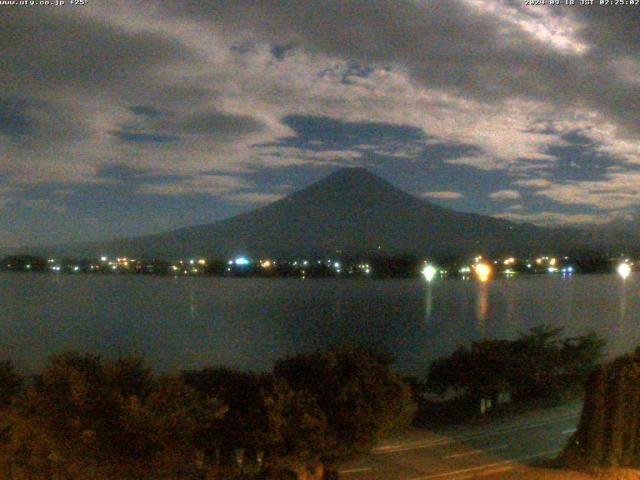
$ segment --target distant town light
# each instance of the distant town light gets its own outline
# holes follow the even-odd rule
[[[108,257],[106,256],[101,256],[100,260],[103,262],[106,262],[108,259]]]
[[[492,272],[492,268],[489,264],[485,263],[477,263],[475,266],[475,271],[480,281],[484,282],[488,281],[490,277]]]
[[[438,271],[435,267],[429,264],[427,264],[422,270],[422,274],[426,280],[427,282],[431,282],[434,278],[437,275]]]
[[[239,256],[241,257],[237,257],[234,261],[235,265],[240,266],[246,266],[250,264],[250,262],[248,258],[243,256]]]
[[[629,277],[631,273],[631,268],[629,264],[625,263],[621,263],[617,268],[617,272],[623,280]]]

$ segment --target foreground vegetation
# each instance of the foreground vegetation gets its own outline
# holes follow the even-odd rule
[[[324,466],[370,448],[378,436],[390,430],[408,425],[415,410],[409,389],[390,368],[391,358],[380,353],[355,349],[334,349],[329,351],[295,356],[278,362],[272,373],[258,374],[211,368],[158,377],[138,359],[130,358],[108,361],[94,355],[71,353],[53,355],[41,373],[29,381],[20,377],[9,363],[0,364],[0,455],[7,478],[55,479],[272,478],[302,478],[303,472],[309,472],[309,478],[321,478]]]
[[[495,399],[506,392],[520,406],[532,401],[556,401],[579,389],[601,355],[603,342],[593,335],[561,339],[559,329],[537,328],[513,340],[489,340],[477,342],[431,364],[426,386],[412,388],[391,369],[392,359],[387,354],[356,348],[337,348],[322,352],[300,354],[278,361],[270,373],[250,373],[221,368],[207,368],[170,375],[156,375],[138,358],[122,358],[111,361],[92,354],[68,353],[53,355],[38,376],[22,378],[10,363],[0,363],[0,466],[8,479],[96,479],[180,479],[215,478],[236,479],[336,478],[331,468],[337,462],[368,451],[383,434],[409,426],[416,416],[416,400],[422,407],[417,419],[432,418],[449,421],[477,415],[478,399]],[[640,371],[640,354],[632,370],[619,375],[603,368],[590,378],[590,396],[602,409],[584,410],[600,419],[613,400],[593,396],[604,390],[617,395],[624,391],[621,382]],[[615,451],[620,441],[631,441],[628,429],[601,448]],[[635,403],[629,407],[615,406],[613,421],[618,425]],[[455,392],[448,400],[425,400],[425,393],[440,395]],[[608,436],[613,429],[609,424],[597,426]]]
[[[602,357],[604,341],[594,334],[562,338],[562,328],[536,327],[512,340],[496,339],[484,340],[460,347],[449,356],[434,361],[429,370],[426,385],[427,391],[441,395],[442,399],[421,401],[420,419],[425,423],[446,422],[465,419],[478,414],[483,401],[487,411],[534,405],[552,405],[581,396],[587,376],[595,368]]]
[[[563,464],[573,467],[597,466],[612,467],[640,467],[640,346],[633,354],[621,356],[612,362],[600,366],[592,372],[587,383],[585,400],[582,415],[576,432],[570,441],[562,456]]]

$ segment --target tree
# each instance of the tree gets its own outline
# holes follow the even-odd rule
[[[606,397],[606,426],[604,444],[604,455],[603,462],[609,466],[619,466],[625,449],[624,440],[626,432],[627,421],[631,418],[627,416],[626,406],[627,400],[625,384],[627,379],[627,368],[623,365],[616,365],[614,364],[608,379],[608,385]],[[620,362],[621,363],[626,363],[626,358]]]
[[[577,450],[573,456],[577,457],[581,457],[588,452],[588,456],[593,459],[594,464],[600,464],[604,458],[605,446],[604,441],[605,437],[606,417],[606,402],[608,379],[608,367],[602,366],[593,371],[589,377],[585,391],[586,392],[583,409],[579,425],[581,426],[576,433],[576,439],[574,445]]]
[[[513,340],[484,340],[460,347],[449,356],[437,360],[432,363],[428,372],[427,385],[432,391],[442,394],[449,389],[456,389],[461,391],[471,400],[496,396],[501,391],[509,391],[514,399],[524,401],[539,399],[556,399],[565,392],[582,387],[587,376],[601,358],[604,342],[594,334],[570,338],[560,339],[562,329],[542,326],[533,328]]]
[[[270,464],[283,463],[304,466],[319,462],[326,449],[327,425],[326,417],[317,404],[314,398],[304,391],[294,391],[284,380],[275,378],[267,390],[262,392],[267,422],[267,430],[264,443],[264,447],[270,456]]]
[[[284,379],[294,390],[304,392],[314,398],[326,417],[328,428],[326,459],[331,460],[347,457],[356,452],[367,451],[382,433],[408,425],[412,420],[416,409],[409,387],[391,370],[392,358],[386,354],[357,348],[335,348],[325,352],[300,354],[276,363],[274,373],[276,377]]]
[[[640,351],[632,355],[626,355],[598,368],[589,376],[583,409],[576,433],[569,442],[563,453],[563,461],[571,467],[598,466],[620,466],[637,467],[640,463],[640,432],[638,428],[640,424]]]
[[[109,362],[96,355],[72,353],[52,355],[49,364],[37,378],[34,386],[29,388],[13,417],[13,440],[20,440],[13,450],[23,453],[25,468],[40,469],[57,467],[75,478],[162,478],[195,468],[193,460],[197,439],[225,414],[225,409],[221,402],[211,397],[206,397],[184,383],[180,377],[166,376],[156,379],[140,359],[130,358]]]
[[[214,424],[206,431],[202,432],[201,445],[208,450],[219,449],[227,460],[233,457],[233,449],[244,448],[252,457],[262,451],[267,470],[280,473],[318,463],[325,450],[327,427],[326,418],[314,399],[304,391],[293,391],[286,381],[273,375],[248,373],[221,368],[206,368],[202,370],[183,372],[182,377],[188,385],[205,395],[222,399],[228,406],[228,411],[224,419]]]
[[[0,408],[7,408],[22,390],[24,380],[22,376],[17,373],[13,365],[10,361],[0,362]]]
[[[224,368],[206,368],[199,370],[182,372],[181,377],[187,385],[209,398],[218,398],[228,406],[228,410],[222,420],[214,425],[207,431],[202,433],[202,444],[212,448],[224,448],[231,450],[238,448],[247,448],[256,449],[261,447],[268,429],[266,412],[262,392],[270,384],[271,380],[269,375],[242,372]]]

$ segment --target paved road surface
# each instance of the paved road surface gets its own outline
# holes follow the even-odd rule
[[[340,466],[341,478],[348,480],[459,480],[510,471],[520,464],[555,456],[566,443],[569,436],[575,431],[581,407],[578,403],[561,407],[529,413],[476,426],[445,430],[437,433],[420,430],[412,430],[397,437],[387,439],[366,456]]]

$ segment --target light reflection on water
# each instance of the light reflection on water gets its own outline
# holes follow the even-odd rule
[[[432,285],[430,281],[429,281],[426,286],[427,291],[426,292],[425,310],[426,314],[426,319],[428,322],[431,318],[433,309],[433,296]]]
[[[564,326],[569,336],[595,331],[606,339],[611,355],[632,350],[640,341],[640,303],[638,274],[624,281],[616,275],[546,276],[495,278],[485,283],[472,280],[436,280],[427,285],[424,279],[380,281],[354,280],[293,280],[143,277],[133,276],[69,276],[0,274],[0,357],[10,357],[27,371],[40,367],[49,353],[69,349],[94,351],[108,355],[133,354],[144,355],[149,363],[162,370],[225,364],[236,368],[268,369],[274,360],[290,353],[348,343],[381,347],[395,353],[400,368],[410,374],[424,374],[433,358],[449,353],[459,345],[480,338],[512,337],[538,324]]]
[[[475,283],[477,291],[477,296],[475,314],[476,319],[477,331],[480,337],[484,337],[485,333],[486,323],[489,307],[489,294],[488,287],[489,285],[487,280],[482,280]]]

